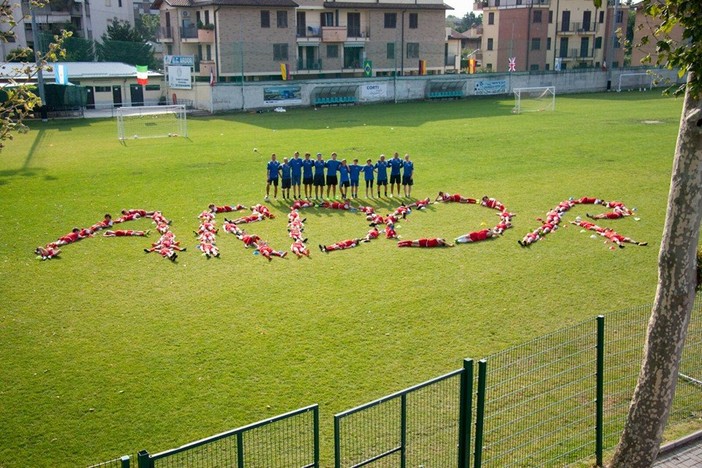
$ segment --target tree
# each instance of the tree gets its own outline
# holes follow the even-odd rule
[[[35,92],[34,86],[27,83],[35,77],[40,69],[49,70],[48,61],[54,62],[63,55],[62,42],[73,34],[69,31],[62,31],[60,35],[54,36],[53,42],[48,45],[48,50],[42,54],[37,54],[29,48],[17,49],[13,51],[15,57],[23,57],[27,59],[16,69],[16,75],[10,77],[7,85],[0,96],[0,150],[5,147],[5,142],[12,139],[15,132],[23,133],[29,130],[24,123],[25,119],[33,116],[34,110],[43,104]],[[20,8],[19,4],[13,4],[9,2],[3,2],[0,6],[0,24],[4,25],[3,31],[0,35],[0,41],[7,43],[16,37],[14,29],[17,25],[13,13],[13,8]],[[32,2],[33,6],[41,7],[43,4]]]
[[[135,19],[135,29],[145,41],[156,41],[158,32],[160,27],[160,19],[159,15],[153,14],[144,14]]]
[[[658,262],[659,281],[648,327],[642,365],[624,429],[610,467],[636,467],[651,466],[657,456],[664,428],[669,416],[677,380],[680,361],[695,296],[696,282],[696,253],[702,216],[702,95],[702,60],[702,6],[699,1],[679,0],[643,0],[646,14],[661,22],[654,34],[657,64],[679,69],[682,77],[687,72],[686,83],[674,90],[676,95],[685,94],[675,152],[665,224]],[[675,43],[670,37],[670,31],[677,25],[683,28],[683,43]],[[650,41],[647,37],[642,43]]]
[[[106,31],[101,38],[101,43],[97,43],[97,54],[100,61],[107,61],[120,62],[135,65],[147,65],[153,68],[156,64],[153,46],[147,42],[141,34],[127,22],[115,20],[108,26]]]

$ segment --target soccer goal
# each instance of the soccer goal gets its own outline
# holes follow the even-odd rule
[[[626,90],[630,91],[634,90],[643,91],[652,89],[653,79],[652,74],[646,73],[623,73],[619,75],[617,92],[621,92],[622,90]]]
[[[545,87],[514,88],[515,106],[511,112],[518,114],[525,112],[550,111],[555,111],[555,103],[556,91],[554,86],[549,86]]]
[[[185,106],[181,105],[165,106],[120,107],[116,111],[119,140],[148,138],[171,137],[187,137],[187,122]]]

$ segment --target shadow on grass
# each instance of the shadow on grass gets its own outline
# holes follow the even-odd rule
[[[41,174],[45,174],[46,170],[39,168],[30,168],[31,164],[34,157],[46,136],[46,131],[42,128],[37,131],[37,134],[31,146],[27,152],[27,155],[21,167],[17,169],[12,169],[0,171],[0,185],[6,185],[9,179],[16,177],[35,177]],[[57,180],[56,176],[44,175],[44,180],[49,181]]]

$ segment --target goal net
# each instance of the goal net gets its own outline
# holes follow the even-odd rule
[[[525,112],[550,111],[555,111],[555,99],[556,93],[554,85],[546,87],[513,88],[515,100],[515,106],[512,112],[518,114]]]
[[[121,107],[116,110],[118,136],[119,140],[148,138],[171,137],[177,136],[187,137],[187,122],[185,106],[181,105],[172,105],[170,106],[155,106]]]
[[[653,77],[650,73],[623,73],[619,75],[617,92],[621,92],[622,90],[626,90],[630,91],[634,90],[643,91],[652,89]]]

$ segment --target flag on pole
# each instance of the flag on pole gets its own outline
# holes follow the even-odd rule
[[[55,76],[55,83],[58,84],[64,85],[68,84],[68,75],[66,66],[62,64],[57,64],[54,66]]]
[[[475,74],[476,72],[476,59],[471,58],[468,62],[468,73],[471,74]]]
[[[516,57],[511,57],[507,60],[509,60],[508,71],[511,72],[515,72],[516,70]]]
[[[426,75],[426,60],[419,60],[418,70],[418,74],[421,75]]]
[[[373,61],[365,59],[367,60],[364,60],[363,68],[365,77],[372,77],[372,62]]]
[[[212,68],[210,68],[210,86],[215,86],[216,82],[214,74],[214,69]]]
[[[290,74],[288,68],[288,64],[284,63],[281,63],[280,66],[281,72],[281,76],[282,80],[286,81],[290,79]]]
[[[145,66],[136,65],[137,83],[141,85],[145,85],[148,84],[148,68],[149,67]]]

